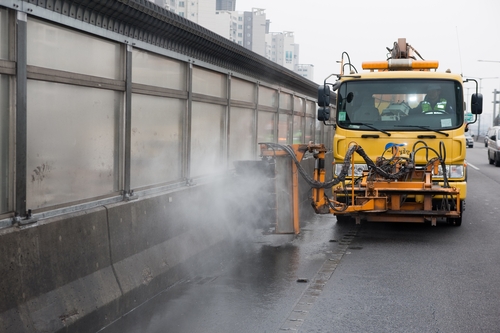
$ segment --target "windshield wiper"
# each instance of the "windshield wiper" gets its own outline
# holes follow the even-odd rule
[[[348,124],[350,125],[354,125],[365,126],[370,128],[381,132],[389,136],[391,136],[391,133],[388,132],[377,128],[371,125],[371,124],[355,122],[352,122]]]
[[[436,133],[438,133],[446,136],[447,138],[449,135],[450,134],[441,131],[430,128],[429,127],[429,126],[411,125],[395,125],[395,127],[405,127],[418,128],[426,130],[430,130]]]

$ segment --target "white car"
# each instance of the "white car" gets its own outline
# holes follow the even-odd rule
[[[465,133],[465,135],[467,147],[472,148],[474,147],[474,140],[472,136],[468,133]]]
[[[488,141],[488,159],[490,164],[494,164],[495,166],[500,167],[500,126],[494,126],[488,130],[488,135],[487,133]]]

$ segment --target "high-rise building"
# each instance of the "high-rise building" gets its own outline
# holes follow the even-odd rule
[[[224,37],[233,41],[233,17],[232,12],[226,11],[216,11],[214,17],[213,15],[211,20],[210,20],[199,23],[199,24],[212,31]]]
[[[163,8],[166,8],[165,4],[165,0],[150,0],[150,1]]]
[[[236,0],[216,0],[216,10],[235,11]]]
[[[200,22],[207,22],[214,19],[215,14],[216,0],[148,0],[153,2],[159,6],[171,11],[177,14],[201,25]]]
[[[251,12],[244,12],[243,17],[243,46],[265,57],[266,47],[265,42],[266,44],[265,36],[268,31],[268,27],[269,23],[266,19],[266,15],[263,9],[253,8]]]
[[[266,17],[265,9],[254,8],[250,11],[239,12],[235,11],[236,0],[149,0],[156,4],[190,20],[244,47],[309,79],[313,81],[313,65],[299,65],[299,45],[295,44],[293,32],[269,32],[270,22]]]
[[[294,42],[294,37],[293,32],[274,32],[266,35],[267,48],[266,55],[270,60],[283,66],[291,70],[294,70],[295,66],[298,62],[298,54],[296,54],[296,50],[298,50],[298,46]]]
[[[215,12],[216,5],[220,2],[222,7],[223,6],[231,8],[235,6],[235,0],[228,1],[212,0],[149,0],[160,6],[171,11],[204,27],[226,38],[231,39],[230,31],[231,21],[231,15],[229,11]]]
[[[244,26],[243,28],[244,16],[242,12],[231,12],[230,40],[242,46],[243,46]]]
[[[314,65],[310,64],[297,64],[296,66],[295,64],[294,72],[312,81],[313,81],[314,75]]]

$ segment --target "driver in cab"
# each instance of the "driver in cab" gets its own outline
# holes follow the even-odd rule
[[[441,87],[436,84],[430,84],[427,89],[427,94],[423,101],[420,102],[418,106],[411,110],[412,114],[425,113],[431,114],[435,113],[437,114],[448,113],[449,109],[448,105],[447,100],[441,97]]]

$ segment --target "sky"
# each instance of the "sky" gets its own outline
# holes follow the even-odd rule
[[[493,111],[493,89],[500,90],[500,1],[496,0],[424,0],[414,1],[388,0],[360,0],[338,1],[313,0],[301,1],[279,0],[236,0],[236,11],[250,11],[254,8],[265,9],[266,18],[270,20],[270,32],[290,31],[294,33],[295,43],[300,45],[299,64],[314,64],[314,82],[321,84],[327,76],[340,71],[337,61],[341,59],[342,52],[347,52],[353,65],[361,72],[361,62],[387,59],[387,47],[391,48],[398,38],[404,38],[426,60],[439,60],[438,72],[448,69],[464,76],[479,79],[483,96],[483,114],[481,118],[481,128],[491,124]],[[476,86],[471,82],[464,87],[472,95]],[[500,105],[495,108],[498,114]],[[464,96],[469,101],[471,96]]]

